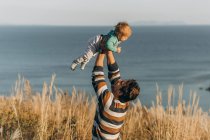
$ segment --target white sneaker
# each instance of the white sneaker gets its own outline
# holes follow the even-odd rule
[[[82,62],[80,67],[83,71],[85,67],[88,62]]]
[[[73,61],[70,67],[71,67],[71,69],[73,72],[76,68],[78,64],[79,63],[77,63]]]

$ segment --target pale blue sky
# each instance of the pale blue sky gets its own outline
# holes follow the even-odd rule
[[[9,25],[13,24],[18,25],[112,25],[119,21],[126,21],[132,24],[188,24],[210,24],[210,0],[0,0],[0,24]]]

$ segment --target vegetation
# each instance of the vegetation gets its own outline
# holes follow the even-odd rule
[[[27,80],[18,80],[11,96],[4,97],[0,97],[0,139],[10,140],[8,139],[17,140],[27,139],[42,140],[78,140],[91,139],[91,132],[96,106],[96,98],[74,89],[70,94],[59,89],[54,86],[55,75],[53,75],[51,82],[48,86],[45,82],[41,93],[33,91],[29,81]],[[157,95],[156,102],[150,107],[142,106],[139,100],[130,107],[127,115],[126,120],[121,132],[121,136],[123,140],[200,140],[210,140],[210,118],[207,112],[203,112],[198,104],[199,100],[195,94],[191,94],[189,98],[189,103],[186,103],[182,98],[183,90],[183,86],[179,86],[179,99],[176,106],[173,105],[174,89],[173,87],[169,87],[168,92],[168,103],[167,107],[163,107],[162,103],[161,92],[157,87]]]

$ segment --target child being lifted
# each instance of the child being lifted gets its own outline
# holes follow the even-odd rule
[[[94,56],[99,52],[103,50],[109,50],[113,52],[120,53],[121,51],[121,47],[119,47],[119,44],[124,41],[125,41],[131,36],[132,32],[132,30],[128,23],[124,22],[119,22],[115,27],[115,29],[110,31],[107,35],[99,35],[95,36],[90,39],[89,39],[87,48],[84,54],[73,61],[71,65],[71,70],[75,70],[78,64],[82,65],[79,67],[83,70],[92,57]]]

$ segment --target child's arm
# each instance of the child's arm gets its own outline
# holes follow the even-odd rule
[[[92,84],[95,91],[98,97],[102,94],[106,92],[108,89],[107,90],[107,85],[105,79],[103,69],[103,65],[105,54],[103,53],[99,53],[95,62],[95,65],[92,72]]]

